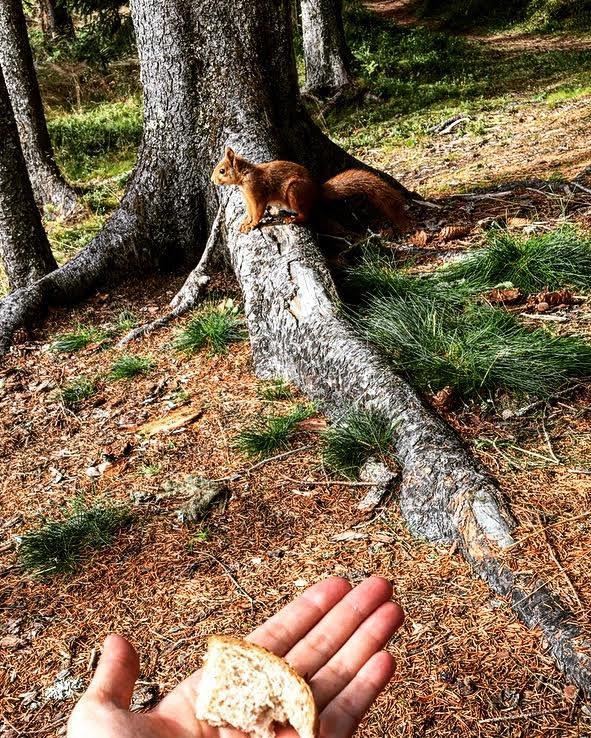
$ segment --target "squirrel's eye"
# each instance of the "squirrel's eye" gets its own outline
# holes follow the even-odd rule
[[[220,168],[219,171],[219,173],[223,175],[224,173],[225,175],[225,168]]]

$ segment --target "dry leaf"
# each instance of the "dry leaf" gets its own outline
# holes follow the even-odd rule
[[[298,422],[297,426],[300,431],[308,431],[315,432],[323,430],[327,427],[328,423],[327,423],[326,419],[319,417],[311,417]]]
[[[169,413],[163,417],[145,423],[133,428],[134,432],[150,437],[161,432],[169,432],[175,430],[191,423],[198,419],[203,413],[202,407],[188,406],[190,407],[183,407]]]
[[[503,304],[516,302],[521,296],[521,291],[517,288],[496,288],[487,292],[484,296],[491,304],[495,304],[499,303]]]
[[[459,239],[464,237],[468,235],[471,231],[471,227],[467,225],[458,224],[458,225],[447,226],[442,229],[439,234],[439,239],[443,241],[447,241]]]
[[[417,231],[409,237],[410,243],[417,247],[422,247],[426,246],[429,240],[429,236],[425,230],[420,230],[422,231]]]
[[[368,534],[358,531],[352,530],[348,530],[341,533],[332,536],[330,540],[339,541],[364,540],[368,538]]]
[[[566,289],[562,289],[562,290],[542,292],[535,296],[536,303],[546,303],[550,306],[569,305],[574,302],[574,298],[573,293]]]
[[[450,386],[446,386],[434,394],[430,398],[430,404],[435,408],[439,410],[446,411],[450,410],[456,399],[456,394],[454,388]]]

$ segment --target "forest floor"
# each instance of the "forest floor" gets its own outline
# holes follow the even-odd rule
[[[141,680],[133,702],[138,710],[148,706],[200,663],[206,635],[215,632],[245,633],[315,580],[337,573],[356,581],[373,572],[390,578],[408,619],[390,647],[398,662],[396,677],[361,727],[366,736],[582,736],[591,734],[591,710],[562,679],[536,632],[525,629],[502,598],[493,597],[453,549],[413,540],[402,521],[393,496],[368,515],[357,508],[365,488],[339,483],[322,466],[319,432],[324,420],[304,423],[289,446],[293,453],[248,472],[254,462],[235,449],[235,437],[263,413],[286,413],[300,398],[272,401],[262,399],[263,384],[253,374],[247,341],[232,344],[226,355],[181,354],[170,346],[177,324],[127,349],[154,361],[148,374],[113,382],[105,375],[120,353],[108,339],[67,354],[49,350],[56,337],[82,324],[102,328],[117,325],[124,310],[145,321],[162,313],[183,280],[182,274],[133,282],[100,293],[78,306],[53,311],[43,327],[20,339],[0,370],[1,545],[0,549],[0,736],[60,736],[77,692],[86,686],[104,635],[113,630],[126,635],[141,651]],[[485,227],[499,221],[515,232],[544,233],[567,221],[591,229],[591,183],[585,171],[591,164],[587,143],[591,111],[591,65],[581,68],[577,48],[572,66],[560,64],[549,83],[536,78],[523,88],[457,101],[447,98],[400,114],[377,102],[326,120],[331,133],[360,157],[388,171],[432,201],[414,238],[394,245],[401,254],[412,253],[425,269],[481,243]],[[582,382],[540,404],[507,407],[471,400],[440,411],[498,480],[518,520],[517,547],[508,554],[524,570],[534,571],[565,599],[579,618],[591,624],[591,521],[591,387]],[[135,521],[106,547],[88,555],[74,573],[41,579],[23,571],[16,557],[17,538],[49,519],[64,519],[73,500],[131,504]],[[87,218],[71,226],[46,213],[47,227],[61,259],[69,257],[100,226],[121,191],[130,162],[131,135],[114,151],[101,151],[92,167],[77,173],[89,190]],[[182,522],[178,513],[186,503],[191,476],[216,479],[243,472],[203,522]],[[591,300],[528,318],[563,334],[591,335]],[[92,378],[97,390],[71,410],[63,404],[59,389],[80,376]],[[135,92],[107,101],[114,118],[133,117]],[[232,278],[219,276],[212,285],[217,294],[239,298]],[[443,136],[429,130],[433,125],[466,117]],[[53,116],[85,116],[82,110],[56,109]],[[186,421],[175,428],[165,427],[182,414]]]

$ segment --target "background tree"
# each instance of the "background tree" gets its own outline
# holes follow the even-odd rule
[[[336,94],[352,85],[353,81],[350,69],[350,54],[345,37],[342,15],[342,0],[301,0],[301,16],[302,38],[305,67],[305,82],[303,91],[316,97],[324,97]]]
[[[68,9],[63,0],[40,0],[39,2],[41,25],[46,43],[50,45],[57,39],[73,39],[75,35],[74,25]]]
[[[0,68],[0,256],[12,290],[22,287],[40,278],[57,267],[41,222],[41,218],[35,203],[4,78]]]
[[[587,654],[591,646],[565,606],[533,576],[511,570],[499,554],[513,544],[513,520],[496,487],[452,430],[427,410],[413,389],[389,368],[375,348],[360,340],[338,310],[337,289],[310,229],[300,226],[263,227],[246,235],[237,231],[245,211],[239,191],[215,191],[209,176],[226,144],[253,161],[287,158],[306,164],[320,180],[349,165],[364,166],[330,141],[310,119],[299,97],[288,0],[163,0],[131,0],[144,96],[144,133],[138,163],[119,209],[94,241],[68,264],[37,282],[8,296],[0,305],[0,343],[6,347],[14,330],[51,303],[72,301],[113,277],[182,259],[194,263],[212,230],[204,254],[224,247],[241,288],[257,374],[263,378],[280,377],[297,385],[332,417],[340,417],[352,407],[377,414],[396,427],[395,449],[402,468],[399,506],[412,532],[431,541],[455,541],[473,568],[498,593],[509,597],[522,620],[541,629],[556,659],[576,684],[591,692],[591,677]],[[206,266],[202,261],[174,301],[185,309],[195,302]]]
[[[3,0],[0,4],[0,61],[15,117],[31,183],[36,200],[41,205],[51,204],[67,214],[71,213],[76,207],[77,199],[76,193],[64,180],[54,159],[53,151],[48,131],[35,69],[21,0]]]

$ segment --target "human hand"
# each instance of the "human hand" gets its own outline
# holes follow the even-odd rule
[[[367,579],[353,589],[345,579],[333,577],[314,585],[248,636],[249,640],[285,658],[297,671],[308,679],[320,714],[320,738],[350,738],[358,724],[394,673],[393,657],[382,649],[404,620],[400,606],[391,601],[392,587],[386,580],[375,576]],[[244,738],[244,734],[234,729],[216,728],[195,718],[194,707],[200,679],[200,669],[182,682],[152,710],[144,714],[128,712],[133,690],[139,674],[139,657],[129,642],[117,635],[109,635],[105,642],[102,655],[90,685],[73,710],[68,723],[68,738]],[[285,727],[278,731],[277,738],[299,738],[293,729]]]

